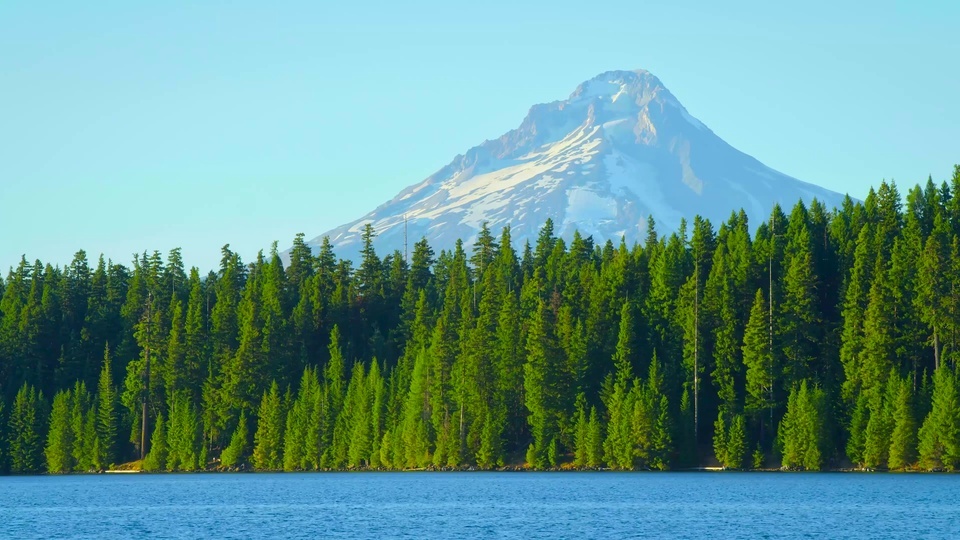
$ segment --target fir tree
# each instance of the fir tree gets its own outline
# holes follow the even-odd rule
[[[54,397],[45,452],[47,464],[47,470],[52,473],[65,473],[73,470],[74,464],[73,450],[74,440],[74,433],[71,421],[72,397],[69,391],[60,391]]]
[[[888,465],[890,469],[905,469],[916,463],[917,455],[917,424],[915,416],[913,388],[909,381],[905,381],[899,385],[894,414],[894,427],[890,443]]]
[[[875,393],[870,405],[870,416],[866,427],[863,458],[865,468],[883,468],[887,467],[888,454],[890,447],[891,436],[894,429],[894,413],[897,397],[899,393],[899,380],[895,374],[890,374],[887,379],[886,388],[883,393]]]
[[[727,453],[727,448],[729,437],[724,416],[726,414],[721,411],[714,423],[714,436],[713,440],[714,454],[717,460],[720,464],[725,466],[728,460]]]
[[[957,389],[956,377],[950,368],[944,364],[934,372],[933,385],[932,406],[919,432],[919,458],[921,467],[928,470],[955,470],[960,464],[960,396]]]
[[[746,435],[744,419],[742,415],[736,415],[733,419],[729,431],[728,439],[725,451],[725,455],[724,466],[728,468],[737,469],[743,468],[746,462]]]
[[[166,470],[168,453],[167,441],[166,422],[162,414],[157,416],[154,422],[155,427],[150,440],[150,449],[143,463],[143,470],[153,472],[162,471]]]
[[[541,300],[531,327],[527,342],[527,361],[524,367],[524,385],[526,393],[526,405],[529,412],[528,420],[533,438],[527,452],[527,463],[536,469],[557,464],[550,459],[550,448],[554,445],[557,434],[557,415],[555,398],[556,384],[555,379],[556,373],[557,349],[553,332],[552,311]]]
[[[261,470],[282,470],[282,443],[284,418],[281,395],[277,384],[274,380],[269,391],[264,392],[259,406],[257,428],[254,438],[254,446],[252,458],[254,467]]]
[[[780,424],[778,437],[782,448],[782,466],[788,469],[799,468],[809,470],[819,470],[823,465],[827,448],[825,418],[825,397],[822,390],[816,387],[809,389],[806,379],[791,391],[788,400],[787,410]]]
[[[596,407],[591,407],[591,411],[590,416],[587,433],[586,462],[586,466],[593,468],[600,467],[603,461],[603,435],[601,423],[598,415]]]
[[[241,412],[235,429],[228,445],[221,454],[221,467],[225,469],[231,469],[240,466],[245,462],[249,455],[249,448],[248,421],[245,412]]]
[[[15,473],[36,473],[41,471],[43,466],[43,442],[46,437],[46,426],[45,422],[47,414],[42,394],[38,393],[31,385],[24,383],[16,395],[10,412],[8,429],[10,470]]]
[[[746,369],[746,406],[747,410],[758,416],[773,406],[771,395],[773,384],[774,374],[767,327],[766,301],[761,290],[757,290],[750,313],[749,319],[744,333],[743,358]]]
[[[106,346],[104,351],[103,366],[101,370],[98,387],[97,404],[96,438],[99,450],[97,456],[98,468],[106,468],[116,461],[116,450],[118,426],[116,394],[111,371],[111,362],[109,346]]]

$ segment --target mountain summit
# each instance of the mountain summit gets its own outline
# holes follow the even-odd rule
[[[717,225],[742,207],[756,221],[768,216],[775,202],[789,207],[801,199],[808,203],[815,197],[829,208],[841,204],[842,195],[775,171],[729,145],[689,113],[653,73],[641,70],[606,72],[578,86],[567,100],[534,105],[518,128],[471,149],[423,181],[408,188],[357,221],[338,227],[309,242],[314,247],[327,235],[341,256],[352,257],[359,249],[364,225],[371,222],[378,235],[374,245],[381,254],[403,248],[405,220],[410,246],[424,236],[435,250],[451,248],[459,237],[469,246],[485,221],[495,234],[509,224],[516,247],[529,238],[532,244],[545,219],[553,218],[558,235],[569,238],[577,230],[599,242],[624,236],[629,243],[645,237],[648,216],[653,215],[660,233],[676,230],[682,219],[701,215]]]

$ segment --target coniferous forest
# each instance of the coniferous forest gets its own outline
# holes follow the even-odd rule
[[[138,254],[129,266],[78,253],[66,267],[22,260],[0,284],[0,470],[16,473],[93,471],[140,459],[144,470],[262,469],[277,470],[557,467],[632,469],[673,469],[703,466],[804,469],[841,468],[952,470],[960,467],[960,392],[957,372],[960,332],[960,165],[949,182],[913,187],[904,198],[893,183],[883,183],[861,203],[848,198],[840,209],[828,209],[816,201],[750,218],[740,210],[718,225],[699,218],[661,236],[651,220],[643,244],[600,244],[576,234],[569,243],[556,237],[552,222],[544,224],[535,245],[514,246],[508,229],[498,232],[483,228],[474,244],[436,253],[425,240],[382,257],[371,247],[375,232],[368,226],[356,265],[335,255],[328,241],[313,253],[299,234],[285,262],[275,247],[247,263],[225,245],[219,268],[206,274],[185,269],[179,250]]]

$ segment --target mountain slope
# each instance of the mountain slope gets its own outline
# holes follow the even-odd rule
[[[647,217],[652,214],[661,233],[676,230],[682,217],[689,220],[698,214],[718,224],[741,207],[757,221],[768,216],[775,201],[790,208],[799,198],[809,203],[815,197],[831,208],[841,203],[842,195],[779,173],[729,145],[691,115],[656,77],[644,70],[606,72],[580,85],[567,100],[533,106],[519,128],[473,148],[425,180],[405,190],[360,219],[329,231],[309,242],[314,247],[327,235],[341,257],[356,257],[364,224],[371,222],[378,235],[374,245],[381,254],[404,247],[404,220],[410,245],[425,236],[435,250],[449,249],[459,237],[469,245],[485,221],[496,234],[509,223],[516,246],[534,238],[547,217],[554,219],[558,234],[569,238],[575,229],[599,242],[624,236],[630,242],[644,238]]]

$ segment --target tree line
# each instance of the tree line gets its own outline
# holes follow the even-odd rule
[[[409,260],[398,250],[381,258],[371,246],[376,233],[367,225],[358,264],[337,257],[327,238],[315,253],[298,234],[285,262],[276,247],[247,264],[225,245],[219,268],[202,276],[196,267],[186,271],[179,251],[136,255],[130,267],[100,258],[92,268],[83,250],[64,268],[22,259],[0,284],[0,470],[16,473],[98,471],[145,455],[145,470],[263,469],[268,470],[554,467],[661,469],[697,467],[820,469],[827,467],[952,470],[960,466],[960,395],[957,366],[960,331],[960,165],[949,182],[915,185],[903,199],[895,184],[884,182],[861,202],[847,198],[838,209],[799,202],[787,214],[778,206],[756,227],[741,209],[718,226],[698,217],[667,235],[659,235],[651,218],[643,243],[595,243],[591,237],[558,238],[548,219],[535,242],[515,249],[507,227],[497,237],[484,225],[472,246],[434,252],[425,239],[415,243]]]

